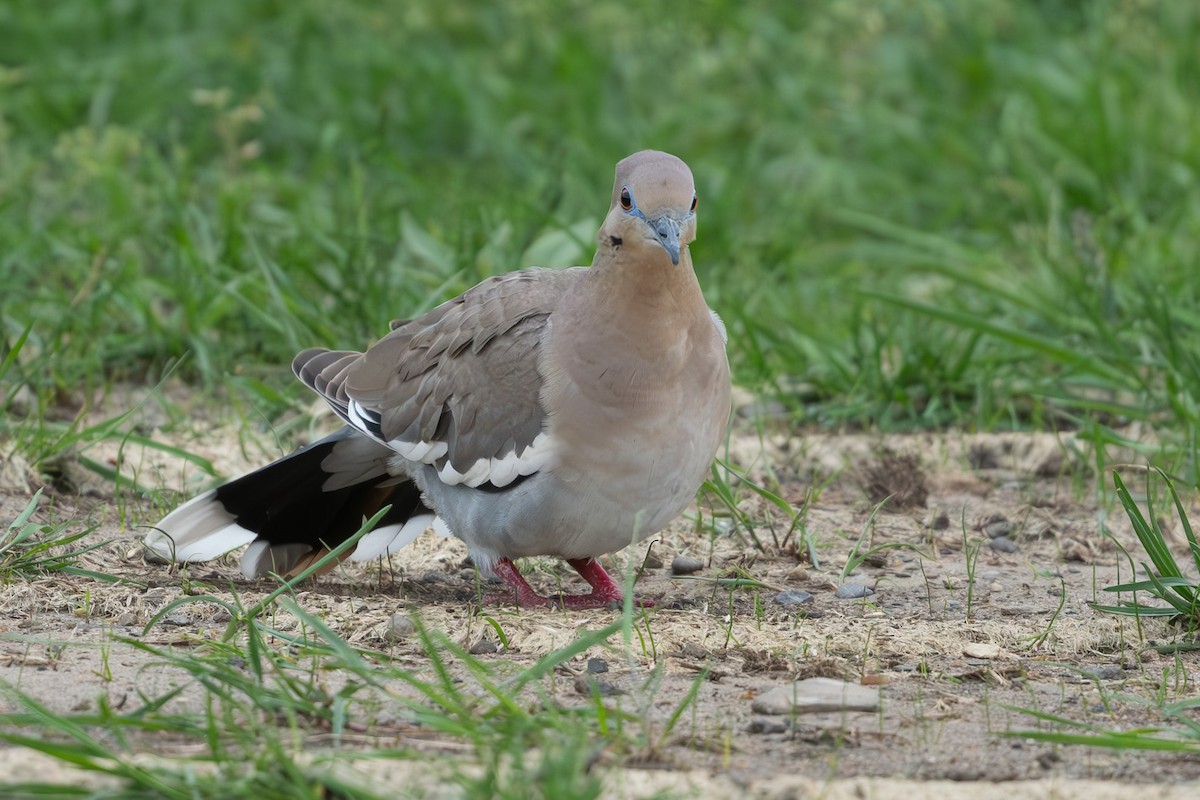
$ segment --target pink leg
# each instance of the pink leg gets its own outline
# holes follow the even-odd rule
[[[561,605],[567,608],[600,608],[623,603],[623,593],[620,586],[616,584],[595,558],[566,560],[592,588],[592,593],[584,595],[562,595],[558,598],[547,598],[537,594],[520,573],[509,558],[501,558],[495,566],[494,573],[514,590],[517,605],[527,607]],[[506,595],[489,595],[484,598],[485,603],[505,602],[514,598]],[[639,601],[635,604],[645,608],[654,604],[648,601]]]
[[[624,603],[623,590],[609,575],[595,557],[586,559],[568,559],[567,563],[578,571],[581,577],[592,586],[593,591],[587,595],[565,595],[562,599],[565,606],[572,608],[587,608],[604,607]],[[654,601],[635,599],[633,604],[637,607],[647,608],[655,605]]]
[[[568,559],[567,561],[592,588],[592,592],[587,595],[571,595],[563,597],[564,604],[569,607],[580,608],[602,607],[611,604],[623,603],[623,593],[621,587],[615,583],[595,557],[586,559]]]
[[[501,579],[514,590],[516,603],[518,607],[547,606],[551,604],[548,599],[538,594],[527,582],[513,563],[510,558],[501,558],[494,567],[494,574]],[[507,595],[493,595],[484,596],[484,604],[505,602],[514,598]]]

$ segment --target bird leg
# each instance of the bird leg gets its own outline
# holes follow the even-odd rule
[[[547,606],[551,604],[549,599],[540,595],[532,588],[521,574],[511,559],[506,557],[498,560],[493,568],[494,574],[514,590],[516,603],[520,607]],[[489,594],[482,599],[485,604],[505,602],[514,598],[506,594]]]
[[[502,557],[493,568],[494,573],[514,590],[517,605],[527,607],[560,605],[566,608],[578,609],[607,607],[623,602],[623,591],[595,558],[566,560],[592,588],[591,594],[574,595],[564,594],[556,598],[549,598],[539,595],[528,583],[510,559]],[[507,595],[489,595],[484,598],[484,603],[503,602],[514,599]],[[644,607],[654,604],[647,601],[637,601],[636,605]]]
[[[621,587],[615,583],[596,558],[568,559],[567,561],[592,588],[592,592],[587,595],[567,595],[563,597],[564,606],[574,608],[585,608],[602,607],[623,602],[623,593]]]

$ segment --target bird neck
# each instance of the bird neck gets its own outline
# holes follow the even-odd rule
[[[685,325],[695,316],[708,316],[708,309],[695,274],[689,252],[686,248],[681,252],[679,264],[672,264],[665,251],[655,245],[644,247],[638,258],[620,257],[615,249],[603,249],[598,252],[592,266],[586,274],[586,285],[581,287],[589,297],[587,301],[603,309],[606,315],[640,320],[638,328],[659,325],[668,329]]]
[[[640,373],[643,379],[650,379],[649,364],[669,374],[685,365],[692,348],[714,325],[693,270],[689,254],[684,250],[677,266],[663,253],[661,258],[615,258],[601,252],[562,303],[555,317],[572,320],[573,331],[555,344],[574,352],[559,351],[560,356],[606,369],[629,369]]]

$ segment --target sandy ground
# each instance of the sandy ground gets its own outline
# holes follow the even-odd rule
[[[804,798],[1127,798],[1125,783],[1155,783],[1158,798],[1197,797],[1200,757],[1051,745],[1001,734],[1047,726],[1013,709],[1034,709],[1115,729],[1160,724],[1155,705],[1113,700],[1120,694],[1177,701],[1198,695],[1200,653],[1164,654],[1154,648],[1178,636],[1165,622],[1136,623],[1096,613],[1087,604],[1106,586],[1131,576],[1119,546],[1135,546],[1119,505],[1097,496],[1094,464],[1086,445],[1066,435],[779,436],[735,437],[728,457],[760,481],[778,480],[778,494],[798,508],[809,498],[807,514],[789,537],[790,519],[743,485],[736,486],[740,508],[755,525],[758,546],[718,508],[702,507],[661,534],[608,559],[614,571],[649,561],[637,594],[659,602],[647,621],[654,647],[610,641],[559,670],[565,696],[594,655],[610,664],[604,680],[624,692],[611,701],[661,724],[708,668],[694,706],[649,765],[620,757],[601,764],[609,797],[647,796],[664,790],[703,797]],[[158,518],[152,503],[114,496],[112,484],[70,463],[35,519],[88,519],[108,545],[84,557],[84,566],[138,582],[114,584],[63,575],[7,585],[0,611],[0,679],[61,711],[93,709],[101,697],[116,707],[146,689],[164,689],[184,679],[137,651],[114,644],[114,636],[137,636],[153,614],[183,593],[180,572],[144,561],[137,528]],[[460,544],[428,535],[384,565],[349,565],[306,585],[297,600],[350,642],[420,661],[417,642],[387,639],[388,620],[401,610],[468,647],[497,636],[471,603],[478,583]],[[521,667],[616,618],[613,610],[574,612],[490,608],[509,642],[481,659]],[[816,675],[879,688],[883,702],[874,712],[839,711],[769,718],[751,709],[754,700],[773,688]],[[274,441],[233,429],[174,440],[231,474],[269,458]],[[104,445],[88,450],[88,458],[116,463],[141,486],[193,486],[187,466],[161,452]],[[189,647],[219,634],[227,620],[216,607],[188,606],[186,613],[147,635],[150,642]],[[212,587],[234,586],[247,603],[271,590],[271,581],[244,581],[230,558],[191,568],[186,577]],[[0,783],[56,775],[66,769],[26,750],[0,748]],[[21,464],[0,464],[0,521],[10,521],[26,503],[33,483]],[[530,582],[545,591],[578,590],[570,571],[550,558],[528,562]],[[352,768],[367,782],[421,779],[411,762],[377,762]],[[670,563],[679,555],[699,558],[704,566],[690,578],[671,576]],[[841,583],[863,584],[874,593],[856,600],[834,596]],[[786,589],[813,595],[807,604],[785,608],[775,598]],[[857,551],[873,553],[843,581],[841,571],[861,538]],[[752,576],[757,588],[724,589],[715,578]],[[895,498],[872,518],[876,497],[891,493]],[[815,565],[801,536],[810,537]]]

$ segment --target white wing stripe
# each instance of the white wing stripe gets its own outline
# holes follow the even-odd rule
[[[355,561],[369,560],[395,552],[412,542],[433,524],[434,518],[432,514],[423,514],[412,517],[402,524],[395,524],[376,529],[367,534],[360,540],[350,558]]]
[[[445,455],[448,449],[446,442],[406,442],[402,440],[397,439],[386,442],[398,455],[410,461],[428,464],[432,464]]]
[[[480,458],[463,472],[458,471],[448,459],[438,470],[438,478],[446,485],[463,485],[473,488],[489,482],[498,488],[506,487],[519,477],[533,474],[544,468],[550,461],[553,448],[548,435],[542,432],[520,453],[514,451],[499,457]],[[449,453],[449,444],[443,441],[422,441],[412,442],[399,439],[393,439],[384,443],[403,459],[413,463],[433,465]],[[348,421],[353,426],[379,442],[379,414],[351,399],[348,405]],[[714,312],[714,321],[724,330]]]
[[[211,491],[194,498],[182,505],[159,522],[157,528],[149,532],[144,540],[145,545],[164,558],[179,561],[202,561],[209,560],[253,540],[256,534],[236,524],[235,517],[227,512],[215,498],[215,492]]]
[[[448,460],[438,471],[438,478],[446,485],[463,485],[474,488],[488,482],[499,488],[509,485],[519,476],[531,475],[543,469],[551,460],[553,451],[553,443],[548,435],[542,432],[519,454],[512,452],[502,457],[490,458],[480,458],[464,472],[459,472]]]
[[[377,441],[381,441],[379,434],[380,422],[378,413],[364,407],[351,398],[347,406],[347,421],[354,427]]]
[[[510,484],[518,476],[522,461],[514,451],[502,458],[492,458],[490,464],[490,481],[494,486],[501,488]]]

